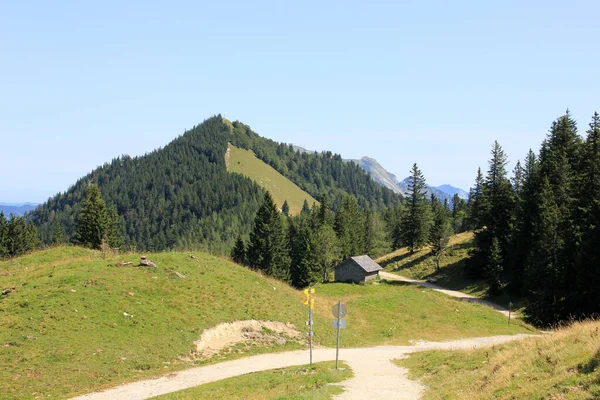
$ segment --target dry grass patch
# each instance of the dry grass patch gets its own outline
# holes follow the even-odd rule
[[[424,399],[557,399],[596,399],[600,397],[600,321],[589,321],[572,325],[558,330],[551,334],[486,349],[463,351],[432,351],[412,354],[408,359],[397,361],[398,365],[409,368],[411,379],[418,379],[428,387]]]

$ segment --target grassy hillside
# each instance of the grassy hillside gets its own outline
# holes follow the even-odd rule
[[[272,167],[256,157],[252,151],[239,148],[229,144],[228,153],[228,171],[241,174],[251,179],[270,192],[275,202],[280,209],[286,199],[292,215],[298,214],[301,210],[305,199],[311,207],[317,201],[310,195],[301,189],[291,181]]]
[[[438,285],[449,289],[461,291],[508,307],[509,302],[516,304],[519,309],[521,305],[521,299],[505,294],[498,296],[488,296],[486,283],[481,280],[468,279],[464,275],[464,269],[465,263],[469,256],[469,252],[473,247],[473,240],[474,236],[472,232],[466,232],[451,236],[449,244],[449,248],[441,259],[439,273],[435,269],[435,261],[428,246],[410,255],[407,248],[402,248],[381,257],[376,260],[386,271],[396,273],[410,278],[424,280],[432,280]]]
[[[306,310],[301,292],[223,259],[203,254],[177,253],[148,254],[158,267],[115,266],[120,260],[138,262],[139,254],[112,256],[75,247],[57,247],[0,263],[0,306],[0,393],[20,398],[51,397],[62,398],[127,382],[171,372],[200,364],[262,352],[299,348],[305,345],[288,339],[284,344],[275,340],[256,343],[242,343],[207,360],[196,355],[194,343],[204,330],[223,322],[254,319],[293,323],[301,333],[305,330]],[[320,345],[335,346],[335,332],[331,327],[331,307],[340,299],[348,305],[348,329],[342,332],[342,346],[349,347],[382,344],[407,344],[412,339],[439,340],[475,336],[528,332],[530,328],[523,324],[506,325],[505,319],[493,310],[455,300],[439,293],[404,284],[382,284],[366,285],[328,284],[317,287],[315,314],[315,341]]]
[[[343,392],[342,387],[330,385],[330,383],[339,382],[352,377],[352,373],[343,361],[339,370],[335,370],[335,362],[323,362],[308,366],[296,366],[249,374],[231,378],[211,383],[169,394],[155,397],[156,400],[174,400],[197,399],[225,400],[236,399],[254,400],[287,399],[302,400],[300,399],[323,400],[331,399],[335,395]]]
[[[408,359],[397,361],[399,365],[409,368],[411,379],[418,379],[429,387],[423,399],[461,399],[470,400],[474,398],[491,399],[600,399],[600,322],[592,321],[573,325],[559,330],[553,334],[498,346],[493,348],[468,351],[434,351],[412,354]]]

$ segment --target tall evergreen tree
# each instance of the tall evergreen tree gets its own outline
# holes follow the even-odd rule
[[[411,169],[411,174],[408,187],[407,209],[401,222],[401,233],[404,245],[408,247],[412,255],[416,249],[417,250],[427,243],[431,221],[431,208],[427,200],[425,178],[415,162]]]
[[[443,254],[446,250],[448,246],[450,237],[452,233],[452,227],[445,207],[436,199],[432,206],[433,214],[433,224],[432,222],[429,238],[429,243],[431,244],[432,252],[436,265],[436,271],[440,271],[440,261]]]
[[[288,282],[290,278],[289,261],[286,242],[286,236],[284,231],[282,218],[269,192],[265,192],[263,205],[258,209],[250,236],[250,240],[247,251],[247,256],[248,264],[261,270],[265,273],[283,281]]]
[[[485,181],[480,167],[478,169],[474,187],[470,189],[468,204],[469,212],[468,223],[469,221],[469,229],[481,229],[484,225],[483,217],[487,210],[487,206],[486,199],[484,195]]]
[[[577,285],[573,295],[575,312],[579,315],[594,317],[600,316],[600,255],[600,115],[596,112],[593,116],[587,132],[587,136],[583,153],[581,182],[578,203],[578,223],[580,227],[581,236],[575,259]]]
[[[87,187],[81,210],[77,218],[76,225],[75,242],[85,247],[96,249],[100,249],[102,241],[106,239],[107,228],[109,223],[108,218],[105,201],[102,199],[100,191],[97,185],[92,184]]]
[[[246,258],[246,246],[241,236],[238,236],[238,237],[233,248],[231,253],[231,257],[234,262],[239,264],[241,265],[245,265],[247,261]]]
[[[282,214],[287,217],[291,214],[290,213],[289,205],[287,201],[288,200],[284,200],[284,202],[282,206]]]
[[[348,195],[343,198],[341,205],[335,215],[334,227],[340,244],[342,258],[346,258],[362,254],[364,247],[363,238],[364,240],[364,223],[358,203],[355,197]]]

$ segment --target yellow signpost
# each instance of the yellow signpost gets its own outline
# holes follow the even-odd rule
[[[310,365],[312,365],[312,348],[313,326],[313,321],[312,316],[314,308],[314,300],[313,296],[315,292],[315,288],[308,288],[303,291],[306,297],[305,298],[304,305],[308,305],[308,321],[306,321],[306,326],[307,324],[309,330],[307,334],[309,338],[310,361]]]

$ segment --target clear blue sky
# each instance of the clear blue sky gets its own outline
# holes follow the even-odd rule
[[[0,202],[41,201],[67,188],[90,170],[122,154],[139,155],[166,144],[186,129],[217,113],[246,123],[263,136],[317,150],[331,150],[347,158],[374,157],[401,179],[406,176],[412,163],[417,161],[430,185],[447,183],[467,189],[473,182],[478,165],[486,169],[491,143],[499,139],[513,163],[532,147],[537,151],[552,121],[570,108],[583,134],[594,110],[600,111],[600,1],[288,1],[137,2],[133,1],[63,2],[0,1]]]

